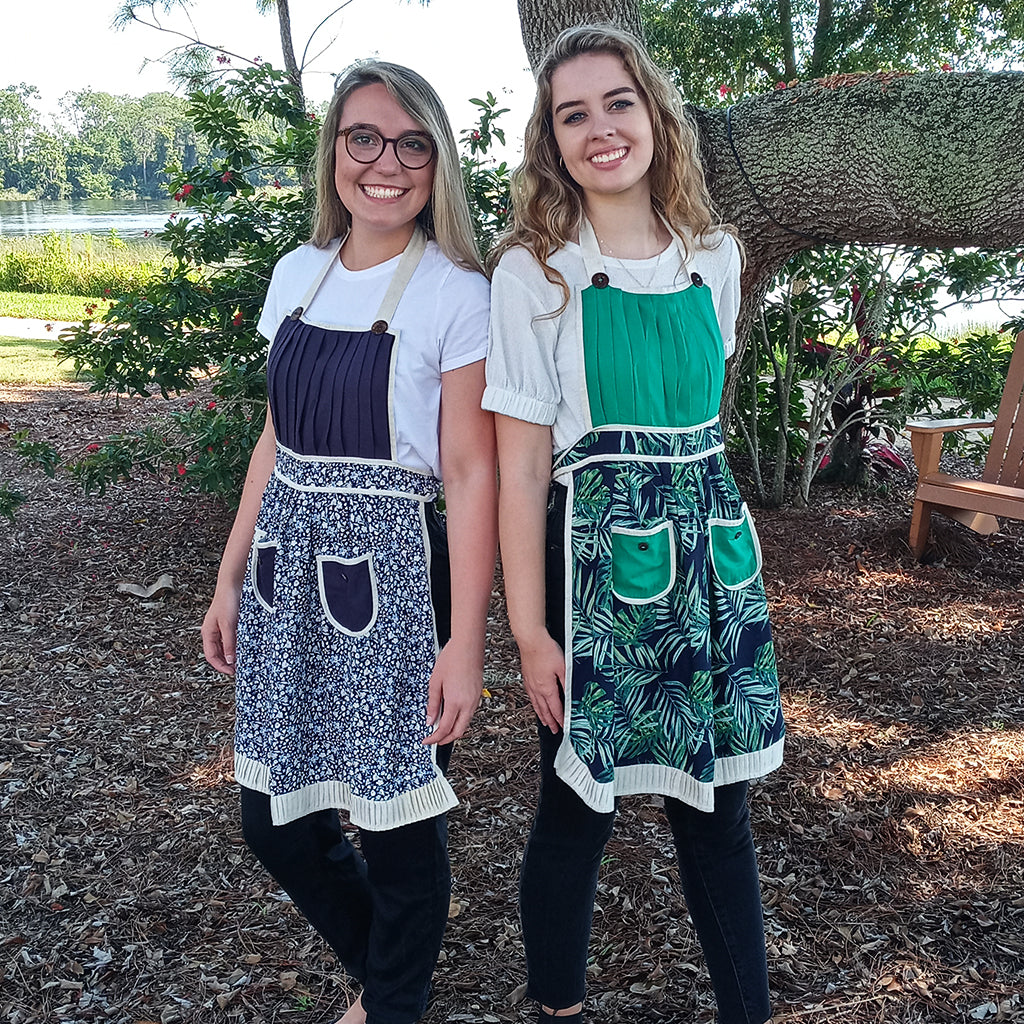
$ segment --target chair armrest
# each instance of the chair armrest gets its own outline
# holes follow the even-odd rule
[[[905,427],[912,432],[933,433],[946,433],[969,429],[979,429],[995,427],[995,420],[982,420],[966,418],[936,419],[926,419],[908,420]]]
[[[910,439],[919,481],[938,470],[943,439],[946,433],[970,429],[978,429],[995,426],[994,421],[963,418],[951,419],[925,419],[908,421],[906,426],[911,435]]]

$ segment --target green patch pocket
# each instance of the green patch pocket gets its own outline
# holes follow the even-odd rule
[[[674,585],[676,576],[676,547],[672,524],[667,521],[649,529],[631,529],[620,527],[611,527],[612,560],[612,589],[615,596],[625,603],[637,605],[656,601],[669,593]]]
[[[762,561],[760,546],[746,503],[741,506],[741,516],[736,519],[709,519],[709,538],[713,574],[726,589],[739,589],[751,583],[760,572]]]

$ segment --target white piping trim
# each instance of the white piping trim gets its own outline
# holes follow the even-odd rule
[[[360,488],[354,487],[301,485],[275,469],[274,476],[286,485],[294,490],[307,493],[319,493],[365,495],[381,495],[395,497],[406,498],[424,503],[428,503],[435,500],[436,495],[424,495],[413,492],[409,492],[379,488]]]
[[[402,471],[426,477],[432,477],[435,475],[430,471],[419,468],[396,464],[393,459],[375,459],[345,456],[309,455],[296,452],[277,442],[277,448],[296,461],[310,463],[348,463],[378,467],[389,467],[393,466]]]
[[[709,529],[708,538],[709,549],[713,571],[716,579],[727,590],[738,590],[747,586],[757,578],[762,568],[762,554],[759,539],[747,505],[744,501],[741,506],[741,516],[736,519],[725,519],[712,517],[707,520]],[[714,537],[711,527],[716,526],[732,527],[741,526],[746,521],[754,544],[756,559],[756,566],[753,574],[741,582],[727,585],[718,573],[715,560],[715,550]]]
[[[321,606],[328,621],[344,634],[351,637],[361,637],[369,633],[375,624],[379,608],[377,582],[377,576],[372,552],[350,559],[338,556],[316,555],[318,584]],[[349,566],[368,564],[371,589],[372,611],[370,619],[366,626],[356,632],[348,628],[335,618],[331,610],[326,596],[323,566],[324,561]]]
[[[661,599],[671,592],[675,585],[677,573],[675,532],[671,521],[666,521],[654,527],[646,529],[635,529],[612,526],[610,530],[611,535],[640,536],[653,536],[667,530],[669,535],[670,579],[667,586],[660,592],[653,596],[642,598],[630,598],[621,594],[612,586],[612,594],[625,604],[637,606],[652,603]],[[614,554],[612,576],[614,581]]]
[[[571,533],[575,478],[570,475],[566,485],[566,496],[565,513],[563,517],[563,572],[564,638],[563,651],[565,663],[565,677],[563,687],[563,735],[567,736],[570,728],[571,718],[571,698],[573,690],[573,610],[572,543]]]

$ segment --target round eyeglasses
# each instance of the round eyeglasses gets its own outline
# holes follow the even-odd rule
[[[358,163],[369,164],[379,159],[388,143],[392,144],[397,160],[408,169],[420,169],[430,163],[436,153],[432,139],[424,133],[412,131],[404,133],[396,138],[383,137],[376,129],[358,125],[342,129],[337,134],[344,137],[348,154]]]

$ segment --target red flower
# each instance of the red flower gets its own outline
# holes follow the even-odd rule
[[[99,451],[101,447],[99,443],[92,443],[87,446],[85,450],[90,453]]]
[[[273,187],[277,188],[275,189],[279,189],[282,187],[281,184],[280,180],[276,179],[275,179],[273,183]]]
[[[223,54],[219,54],[216,61],[220,64],[230,64],[230,58]]]
[[[478,130],[474,130],[471,134],[471,138],[474,140],[478,140],[481,138],[481,134]]]
[[[949,72],[953,70],[952,64],[945,62],[940,67],[943,72]]]
[[[775,90],[783,90],[787,87],[785,81],[778,81],[775,85]]]
[[[720,98],[723,99],[732,91],[731,87],[723,84],[718,87],[718,93]]]
[[[177,472],[179,476],[185,475],[186,471],[186,465],[179,463],[177,466]]]
[[[84,306],[85,311],[87,315],[92,315],[95,311],[97,307],[94,303],[89,303]]]
[[[227,182],[231,180],[232,176],[232,172],[229,170],[224,172],[224,173],[221,177],[221,182]]]
[[[206,408],[208,410],[214,410],[216,407],[216,401],[211,400],[207,403]]]
[[[105,288],[103,291],[104,296],[105,295],[109,295],[111,294],[111,290],[109,288]]]
[[[153,233],[149,230],[144,230],[143,237],[149,238],[152,234]]]
[[[170,214],[170,219],[174,220],[177,216],[178,211],[175,211]]]
[[[181,194],[184,196],[188,196],[194,190],[194,186],[190,183],[186,183],[181,190]]]
[[[237,311],[232,320],[232,324],[237,327],[241,325],[243,321],[243,315],[241,311]]]

